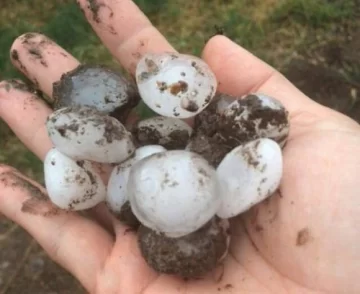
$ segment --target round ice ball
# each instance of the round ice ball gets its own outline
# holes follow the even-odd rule
[[[152,155],[137,162],[132,168],[129,176],[127,189],[128,189],[129,200],[134,213],[138,218],[142,224],[158,232],[162,232],[169,237],[180,237],[195,231],[205,224],[214,216],[220,205],[217,176],[214,168],[210,166],[208,162],[199,155],[182,150],[173,150]]]
[[[201,59],[197,57],[189,55],[176,53],[148,53],[143,56],[137,64],[136,73],[136,80],[140,95],[146,105],[158,114],[168,117],[175,117],[183,119],[195,116],[208,106],[212,100],[216,92],[217,86],[217,80],[214,74],[206,63]]]

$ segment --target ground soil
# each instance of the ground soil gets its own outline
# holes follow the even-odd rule
[[[346,114],[360,122],[360,29],[347,32],[339,39],[333,39],[309,50],[303,52],[290,62],[282,71],[293,83],[310,97],[322,104],[335,109]],[[82,287],[67,273],[47,258],[46,254],[24,230],[10,222],[0,217],[0,294],[26,294],[30,293],[43,294],[65,294],[70,293],[75,294],[86,293]]]
[[[291,60],[283,71],[286,77],[308,96],[319,103],[343,113],[360,123],[360,28],[343,34],[341,38],[336,38],[305,52],[298,57]]]

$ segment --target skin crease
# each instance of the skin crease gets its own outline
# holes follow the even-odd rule
[[[359,241],[360,206],[357,177],[360,171],[360,129],[358,124],[349,118],[313,102],[276,71],[239,46],[222,36],[215,36],[205,46],[203,56],[218,78],[220,91],[235,95],[241,95],[252,92],[264,93],[279,99],[290,112],[290,136],[284,151],[284,175],[278,192],[240,217],[233,219],[231,228],[232,238],[230,253],[222,266],[200,280],[186,282],[176,277],[157,274],[147,267],[139,252],[135,235],[110,215],[103,205],[90,211],[90,217],[86,218],[75,213],[60,213],[50,218],[20,212],[22,204],[30,196],[30,192],[18,186],[8,185],[19,177],[26,178],[8,166],[0,165],[0,212],[27,230],[47,252],[50,257],[70,272],[82,283],[89,293],[143,293],[147,294],[168,293],[353,293],[360,293],[360,252],[358,248]],[[96,18],[87,7],[87,0],[78,1],[94,30],[117,60],[132,73],[139,57],[145,52],[175,51],[132,2],[128,0],[118,1],[103,0]],[[0,115],[25,145],[42,160],[51,146],[44,125],[47,115],[52,111],[32,93],[5,86],[8,82],[1,82],[0,87]],[[30,78],[37,81],[41,90],[51,96],[53,82],[65,72],[74,68],[79,62],[53,42],[47,42],[44,48],[40,45],[45,36],[35,35],[32,45],[24,44],[22,35],[13,43],[12,50],[17,50],[21,62],[12,59],[15,66]],[[38,46],[45,62],[38,58],[34,59],[28,53],[29,46]]]

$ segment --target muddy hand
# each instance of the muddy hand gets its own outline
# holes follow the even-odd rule
[[[261,92],[279,99],[290,112],[291,128],[288,143],[284,151],[284,175],[279,192],[232,223],[232,241],[230,253],[224,263],[221,279],[214,278],[214,274],[200,280],[187,282],[175,277],[157,274],[146,265],[139,251],[135,234],[128,232],[127,227],[111,217],[104,207],[97,208],[91,219],[75,213],[58,212],[45,216],[29,213],[29,198],[44,204],[42,209],[49,211],[45,190],[10,167],[0,165],[0,212],[23,227],[36,239],[52,258],[76,277],[90,293],[220,293],[299,293],[360,293],[360,283],[358,277],[360,273],[360,252],[355,244],[359,243],[360,207],[357,192],[358,182],[357,177],[360,171],[360,129],[357,123],[338,113],[315,103],[292,85],[286,78],[244,49],[222,36],[215,36],[204,46],[203,57],[218,77],[220,91],[237,96],[252,92]],[[79,0],[79,5],[95,31],[113,56],[133,75],[138,59],[146,52],[176,51],[151,24],[131,0],[116,1],[106,0],[93,1]],[[27,147],[42,160],[52,146],[45,128],[45,120],[52,111],[32,90],[17,81],[3,81],[0,85],[0,116]],[[53,84],[65,73],[78,66],[79,62],[67,52],[43,35],[28,33],[18,38],[13,44],[10,54],[13,64],[29,78],[38,88],[51,97]]]

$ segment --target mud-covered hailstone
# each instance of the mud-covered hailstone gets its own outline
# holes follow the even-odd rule
[[[127,186],[130,204],[134,213],[141,223],[153,230],[163,233],[169,237],[180,237],[195,231],[201,227],[213,217],[218,209],[220,204],[220,200],[218,190],[218,184],[215,169],[210,166],[207,161],[197,154],[181,150],[173,150],[152,155],[141,160],[134,164],[130,172]]]
[[[218,167],[217,171],[222,199],[222,204],[216,215],[222,218],[228,218],[233,217],[245,211],[270,196],[278,187],[282,178],[283,164],[281,148],[275,141],[265,138],[261,138],[237,147],[227,154]]]
[[[140,94],[143,100],[152,110],[161,115],[168,117],[187,118],[192,117],[199,113],[208,106],[216,92],[217,86],[217,81],[215,75],[204,61],[197,57],[183,54],[173,53],[162,53],[158,54],[152,53],[144,55],[137,64],[136,73],[136,80]]]
[[[193,131],[191,127],[185,122],[179,119],[175,118],[168,117],[156,116],[138,122],[133,131],[134,136],[140,145],[145,145],[154,144],[164,146],[168,150],[181,149],[185,148]]]
[[[144,158],[153,154],[166,151],[164,147],[157,145],[149,145],[138,148],[135,152],[135,156],[116,166],[113,170],[108,181],[107,190],[106,203],[110,210],[116,213],[120,213],[122,209],[124,204],[128,201],[127,192],[127,185],[129,173],[134,163]]]
[[[90,162],[82,160],[76,161],[59,152],[56,148],[52,148],[47,154],[44,161],[44,170],[45,184],[50,200],[57,206],[62,209],[69,210],[84,210],[95,206],[105,200],[106,192],[106,188],[100,176],[92,166]]]
[[[218,132],[222,134],[226,141],[226,144],[231,146],[238,145],[251,140],[259,138],[269,138],[274,140],[279,143],[282,148],[285,144],[288,136],[289,130],[288,112],[278,100],[269,96],[261,94],[250,94],[234,101],[225,108],[220,119]]]
[[[158,233],[148,228],[141,226],[138,232],[140,249],[143,256],[149,265],[159,273],[172,274],[178,275],[185,278],[200,278],[205,274],[216,268],[224,259],[227,255],[230,240],[230,236],[228,232],[229,226],[228,220],[222,220],[217,217],[213,217],[210,221],[198,230],[190,234],[177,238],[170,238],[161,233]]]
[[[125,160],[132,155],[135,150],[131,135],[121,123],[116,119],[101,113],[89,107],[76,107],[63,108],[56,111],[49,116],[46,124],[50,139],[58,150],[70,157],[76,159],[80,159],[89,160],[102,163],[117,163]]]
[[[115,111],[122,110],[127,107],[130,108],[135,107],[140,98],[136,89],[133,84],[126,79],[118,72],[100,65],[81,65],[74,69],[64,74],[59,81],[55,82],[53,86],[53,94],[55,102],[55,109],[77,105],[94,107],[101,112],[111,113]]]

